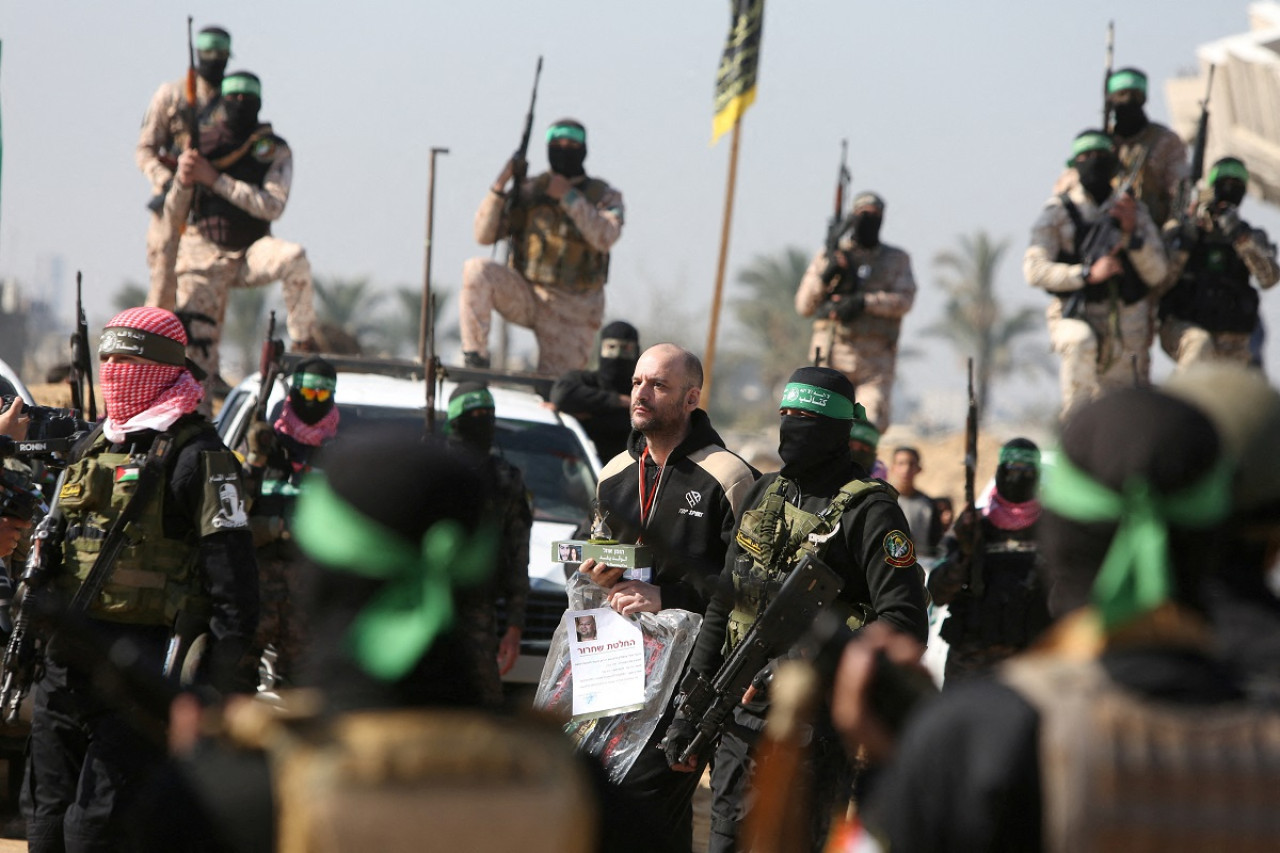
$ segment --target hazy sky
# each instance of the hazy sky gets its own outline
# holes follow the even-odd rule
[[[645,321],[657,305],[695,325],[701,350],[714,280],[729,144],[709,147],[713,77],[728,23],[728,2],[568,0],[436,2],[167,2],[66,0],[47,3],[6,3],[0,11],[4,167],[0,225],[0,275],[36,283],[52,257],[62,256],[64,301],[78,267],[86,274],[92,323],[107,319],[111,296],[126,279],[144,282],[147,183],[133,164],[138,125],[155,86],[186,71],[185,14],[233,33],[231,69],[248,68],[263,78],[263,114],[295,150],[294,194],[274,233],[305,245],[318,275],[369,278],[379,287],[421,284],[428,149],[449,147],[437,168],[435,280],[456,290],[463,260],[481,251],[470,236],[474,209],[518,140],[537,55],[546,57],[530,155],[534,171],[546,166],[541,131],[555,118],[574,115],[589,128],[588,167],[624,193],[628,220],[613,256],[607,315]],[[925,353],[899,371],[908,390],[927,396],[960,380],[960,367],[944,344],[914,334],[937,318],[943,302],[931,258],[978,228],[1011,242],[1000,272],[1000,289],[1011,302],[1042,307],[1049,297],[1025,285],[1019,267],[1031,223],[1046,199],[1075,132],[1098,123],[1106,22],[1115,18],[1117,66],[1138,65],[1152,77],[1152,116],[1167,118],[1162,81],[1194,66],[1197,45],[1247,29],[1246,4],[1197,2],[952,3],[768,0],[757,101],[744,120],[729,276],[754,257],[795,245],[812,252],[822,241],[841,138],[848,138],[855,189],[875,189],[888,200],[883,238],[910,251],[921,292],[905,326],[905,342]],[[1280,237],[1280,217],[1251,198],[1244,215]],[[1280,336],[1280,299],[1270,293],[1262,299],[1269,326]],[[735,335],[727,312],[721,324],[721,347]],[[1279,341],[1268,350],[1272,375],[1280,369]]]

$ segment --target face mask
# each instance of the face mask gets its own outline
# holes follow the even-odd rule
[[[1109,197],[1112,191],[1111,182],[1117,171],[1118,162],[1112,155],[1090,157],[1075,165],[1082,186],[1096,203],[1100,203]]]
[[[302,422],[308,425],[314,425],[324,418],[334,406],[334,400],[331,393],[325,401],[315,400],[308,400],[303,397],[299,389],[292,389],[289,394],[290,403],[293,410]]]
[[[1035,468],[1025,464],[1016,465],[1002,465],[998,467],[996,475],[996,490],[1006,500],[1012,503],[1024,503],[1031,500],[1035,497],[1038,480],[1038,473]]]
[[[1114,130],[1116,135],[1123,137],[1129,137],[1142,130],[1149,122],[1144,110],[1144,105],[1137,103],[1123,103],[1113,106],[1115,121]]]
[[[1238,207],[1243,201],[1246,188],[1241,182],[1233,180],[1231,181],[1221,180],[1214,185],[1214,203],[1234,205]]]
[[[599,361],[598,374],[605,386],[620,394],[629,394],[636,363],[636,358],[629,359],[607,358],[601,357]]]
[[[790,479],[830,466],[835,458],[848,458],[848,421],[825,417],[807,418],[791,416],[782,416],[780,425],[779,455],[783,461],[781,475]]]
[[[853,218],[853,235],[856,243],[863,248],[873,248],[879,245],[879,233],[882,223],[882,215],[878,213],[864,213],[856,214]]]
[[[215,58],[198,58],[196,65],[198,75],[212,86],[217,87],[221,84],[229,57],[225,55],[219,55]]]
[[[568,147],[558,146],[548,146],[548,158],[552,172],[567,178],[577,177],[584,174],[583,166],[586,154],[585,147],[572,146]]]
[[[236,136],[246,136],[253,132],[259,125],[258,115],[261,104],[260,99],[254,97],[236,98],[232,97],[224,99],[224,108],[228,126]]]
[[[457,418],[450,423],[451,434],[461,441],[486,454],[492,448],[496,427],[496,420],[494,415],[491,411],[488,415],[464,415]]]

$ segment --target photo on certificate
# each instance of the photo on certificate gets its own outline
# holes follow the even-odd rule
[[[566,611],[563,618],[567,620],[566,633],[570,639],[570,660],[572,668],[572,714],[574,719],[584,719],[626,712],[644,707],[644,643],[641,630],[634,620],[607,607],[581,611]]]

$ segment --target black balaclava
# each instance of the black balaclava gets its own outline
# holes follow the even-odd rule
[[[623,321],[615,321],[605,326],[601,333],[601,348],[597,372],[603,384],[610,389],[620,394],[629,394],[635,367],[638,360],[639,346],[638,331],[631,325]]]
[[[1099,204],[1105,201],[1111,194],[1113,190],[1112,182],[1119,169],[1119,161],[1113,154],[1105,153],[1088,159],[1076,166],[1081,185],[1094,201]]]
[[[810,473],[833,468],[845,469],[849,461],[848,436],[853,417],[854,389],[847,377],[834,369],[822,367],[802,367],[793,372],[784,390],[779,408],[799,408],[820,413],[816,419],[782,415],[779,431],[779,455],[782,460],[781,475],[789,479],[799,479]]]
[[[1060,452],[1075,466],[1112,491],[1122,492],[1129,481],[1144,480],[1156,494],[1168,495],[1198,484],[1218,462],[1221,442],[1208,418],[1189,404],[1149,388],[1118,389],[1080,409],[1064,426]],[[1041,548],[1050,577],[1050,610],[1056,617],[1087,603],[1098,571],[1117,531],[1116,521],[1085,522],[1070,520],[1048,509],[1040,519]],[[1191,530],[1170,525],[1169,540],[1175,600],[1197,606],[1200,577],[1218,564],[1220,547],[1211,530]]]
[[[196,61],[197,74],[209,84],[216,88],[220,86],[230,54],[231,37],[225,29],[211,25],[200,30],[195,39]]]
[[[421,429],[366,428],[345,438],[342,451],[324,454],[323,465],[329,487],[355,511],[384,527],[405,543],[421,543],[427,530],[442,519],[456,520],[468,534],[475,531],[483,519],[491,488],[471,454],[463,448],[445,445],[439,438],[422,436]],[[353,658],[347,644],[350,627],[369,602],[386,589],[387,582],[362,573],[339,571],[310,562],[304,564],[300,600],[315,634],[303,657],[299,684],[324,688],[328,705],[336,711],[375,707],[479,704],[484,693],[467,646],[467,625],[457,616],[453,629],[436,638],[414,669],[395,682],[383,682],[366,673]]]
[[[289,400],[291,408],[305,424],[314,425],[324,418],[331,411],[335,404],[332,386],[336,384],[336,368],[325,359],[315,356],[300,362],[294,372],[290,385]],[[302,388],[323,388],[325,379],[331,380],[328,394],[326,399],[307,400],[303,394]]]
[[[1039,480],[1039,449],[1035,443],[1025,438],[1014,438],[1004,444],[1000,452],[1000,460],[996,470],[995,481],[995,489],[1004,499],[1013,503],[1024,503],[1035,498]]]
[[[247,71],[236,71],[224,78],[222,85],[223,107],[227,124],[236,138],[245,138],[259,126],[259,114],[261,107],[261,84],[257,75]],[[235,94],[244,94],[244,98],[228,97]]]
[[[1208,173],[1208,183],[1212,187],[1214,203],[1220,207],[1224,205],[1238,206],[1243,202],[1249,178],[1249,174],[1243,162],[1235,157],[1224,157],[1214,163]]]
[[[584,175],[584,163],[587,152],[586,143],[586,134],[584,126],[575,120],[566,118],[557,121],[551,125],[547,132],[548,160],[552,171],[566,178],[574,178]],[[571,146],[553,145],[553,140],[568,139],[578,144]]]
[[[852,214],[850,220],[853,239],[858,246],[869,249],[879,246],[879,235],[883,219],[884,202],[876,193],[864,192],[858,194],[853,201]]]
[[[492,447],[496,428],[495,406],[490,392],[485,384],[477,382],[464,382],[457,385],[449,398],[448,427],[451,440],[463,443],[477,453],[487,454]]]
[[[1150,123],[1144,109],[1146,101],[1148,81],[1145,73],[1135,67],[1118,69],[1107,78],[1107,99],[1114,116],[1114,135],[1128,139],[1142,130]]]

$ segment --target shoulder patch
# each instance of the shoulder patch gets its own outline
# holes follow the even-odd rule
[[[278,141],[275,137],[269,136],[257,141],[251,149],[251,153],[254,158],[262,162],[270,161],[274,156],[278,147]]]
[[[882,546],[886,556],[885,560],[888,565],[898,568],[904,568],[913,565],[916,561],[914,546],[913,542],[907,534],[900,530],[895,529],[887,533],[883,541]]]

